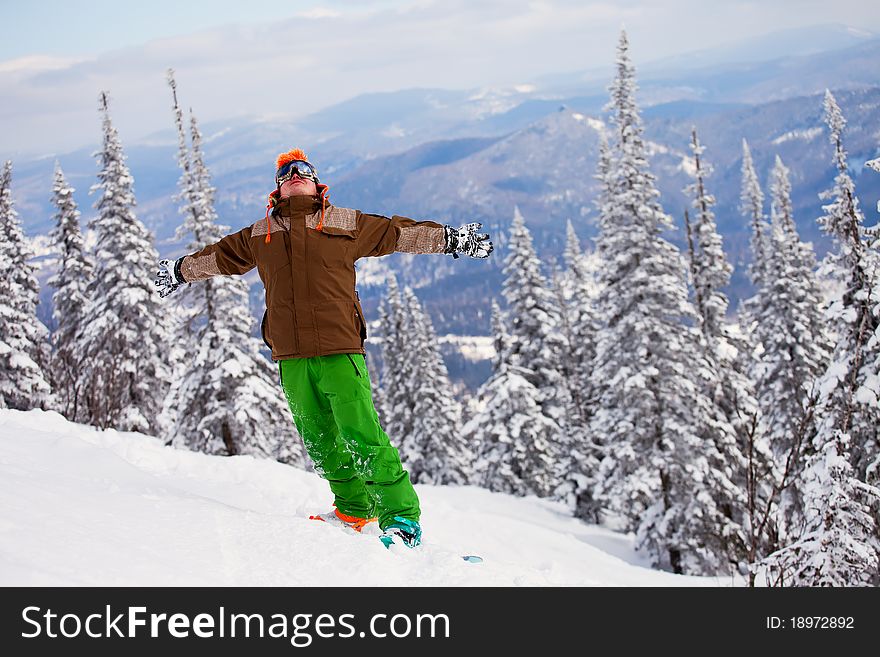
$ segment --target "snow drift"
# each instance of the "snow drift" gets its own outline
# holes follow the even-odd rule
[[[631,537],[573,519],[561,505],[533,498],[518,498],[471,487],[416,486],[422,500],[425,547],[415,551],[387,551],[375,537],[358,535],[307,519],[308,514],[328,510],[332,501],[326,484],[316,474],[248,456],[218,457],[166,447],[155,437],[75,425],[53,412],[0,410],[0,585],[80,585],[335,586],[339,585],[442,586],[669,586],[731,586],[741,583],[728,578],[685,577],[648,569],[633,551]],[[459,558],[466,553],[482,555],[484,564],[469,564]]]

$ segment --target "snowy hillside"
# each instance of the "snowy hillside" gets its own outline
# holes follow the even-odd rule
[[[0,410],[0,585],[324,585],[661,586],[728,586],[739,584],[728,579],[686,577],[645,569],[626,536],[572,519],[556,504],[492,493],[477,488],[420,486],[426,542],[423,550],[389,553],[374,536],[359,536],[307,519],[309,513],[325,511],[331,505],[327,486],[319,477],[277,463],[248,457],[217,457],[173,449],[150,437],[75,425],[52,412]],[[467,564],[458,557],[462,554],[480,554],[486,559],[482,564]]]

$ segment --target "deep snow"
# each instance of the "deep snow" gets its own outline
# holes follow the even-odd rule
[[[0,410],[0,585],[211,585],[324,586],[345,585],[438,586],[493,585],[729,586],[741,583],[728,578],[685,577],[648,569],[632,548],[632,537],[572,519],[559,504],[531,498],[523,499],[470,487],[416,486],[422,501],[425,549],[387,551],[375,536],[355,535],[306,517],[332,507],[327,484],[315,474],[251,456],[219,457],[165,447],[158,439],[138,434],[103,431],[71,423],[54,412]],[[480,565],[461,561],[462,554],[479,554],[486,560]]]

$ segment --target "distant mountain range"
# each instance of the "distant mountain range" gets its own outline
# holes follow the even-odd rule
[[[541,78],[533,84],[506,90],[409,90],[360,96],[288,125],[243,120],[204,126],[206,158],[212,172],[221,220],[235,229],[261,216],[272,181],[274,155],[295,144],[305,148],[331,187],[331,200],[339,205],[453,223],[480,220],[492,234],[498,250],[488,262],[398,255],[363,264],[360,291],[368,317],[374,317],[384,271],[393,266],[404,284],[415,285],[440,334],[488,334],[490,298],[499,298],[506,233],[515,205],[520,207],[534,236],[539,255],[549,264],[562,255],[566,220],[571,219],[585,244],[595,235],[596,157],[599,140],[608,127],[604,113],[614,54],[610,52],[608,68]],[[690,129],[696,125],[714,173],[707,183],[718,201],[716,212],[728,255],[737,268],[729,292],[734,302],[751,292],[744,274],[749,232],[738,212],[742,138],[748,139],[763,183],[777,153],[791,167],[795,216],[803,237],[814,242],[821,255],[828,246],[815,221],[822,211],[818,193],[832,184],[831,148],[822,120],[822,92],[833,89],[848,121],[845,139],[862,205],[872,223],[880,189],[880,176],[864,170],[863,163],[880,153],[880,37],[841,26],[822,26],[647,65],[637,74],[653,169],[657,176],[664,206],[680,227],[670,238],[682,244],[681,218],[688,203],[681,190],[688,183]],[[170,129],[139,143],[124,143],[136,184],[139,217],[156,233],[163,256],[183,253],[171,236],[180,220],[173,197],[177,181],[175,134]],[[29,235],[46,234],[52,223],[49,199],[54,158],[15,163],[15,202]],[[89,148],[58,156],[86,219],[92,212],[88,188],[94,183],[97,166]],[[457,375],[474,386],[467,359],[462,359]],[[255,313],[261,300],[254,291]]]
[[[720,44],[715,47],[657,60],[643,67],[643,74],[650,75],[654,70],[673,69],[686,69],[704,67],[722,67],[746,63],[758,63],[788,57],[801,57],[859,46],[880,36],[872,31],[842,24],[823,24],[776,31],[727,44]]]

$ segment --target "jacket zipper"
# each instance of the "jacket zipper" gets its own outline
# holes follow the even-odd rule
[[[346,355],[354,368],[355,372],[356,372],[356,376],[360,377],[361,375],[358,368],[353,359],[351,355],[352,354],[346,354]]]

